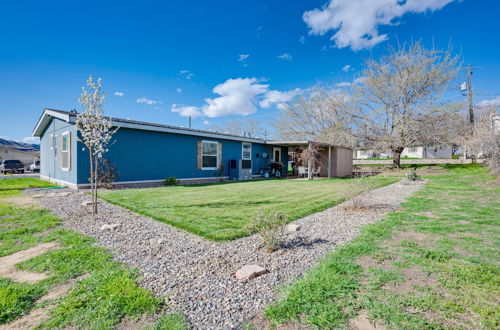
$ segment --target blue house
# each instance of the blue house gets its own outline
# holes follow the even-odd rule
[[[267,171],[271,163],[280,162],[284,165],[282,174],[287,175],[289,147],[296,147],[309,142],[279,142],[180,127],[115,118],[111,118],[113,126],[119,128],[113,137],[114,141],[105,156],[117,169],[120,175],[114,184],[121,185],[157,185],[162,183],[165,178],[174,177],[185,183],[208,182],[218,179],[216,172],[221,164],[224,168],[223,177],[227,178],[246,179],[261,176]],[[76,188],[89,186],[89,152],[79,140],[75,124],[77,112],[45,109],[37,123],[32,135],[40,138],[40,152],[41,168],[40,175],[42,179]],[[330,146],[329,164],[333,166],[332,149],[339,148]],[[341,176],[333,173],[329,166],[328,176]]]

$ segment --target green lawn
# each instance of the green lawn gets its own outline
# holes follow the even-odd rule
[[[283,298],[266,310],[266,316],[274,324],[288,324],[297,323],[315,328],[347,328],[359,314],[366,315],[370,321],[396,329],[437,329],[454,328],[477,329],[500,329],[500,192],[499,181],[488,174],[485,168],[479,165],[445,165],[447,172],[427,177],[429,181],[423,189],[405,203],[401,211],[392,213],[383,221],[363,228],[361,235],[351,242],[335,250],[303,278],[283,290]]]
[[[35,272],[48,272],[51,276],[35,284],[19,283],[6,278],[0,278],[0,325],[8,323],[30,312],[30,310],[48,306],[50,310],[49,318],[37,325],[42,328],[73,328],[112,329],[123,320],[136,318],[160,312],[164,301],[155,297],[145,289],[140,287],[138,273],[113,260],[111,253],[95,245],[93,239],[60,227],[61,220],[47,210],[40,207],[21,208],[8,203],[5,198],[20,196],[21,189],[29,187],[46,187],[51,185],[35,179],[21,178],[0,180],[0,257],[31,247],[43,242],[57,241],[62,247],[15,265],[19,268]],[[82,275],[88,276],[77,281],[69,293],[53,301],[46,301],[40,304],[36,301],[55,287],[76,278]],[[152,329],[177,329],[186,327],[179,315],[162,317]]]
[[[265,211],[278,211],[287,215],[291,221],[333,206],[345,200],[353,188],[359,193],[365,190],[395,182],[395,178],[372,177],[364,179],[363,184],[353,184],[353,179],[281,180],[262,180],[243,182],[236,182],[202,185],[173,186],[156,188],[107,191],[100,194],[103,199],[131,210],[212,240],[221,241],[229,240],[247,235],[245,227],[249,224],[249,220],[261,209]]]

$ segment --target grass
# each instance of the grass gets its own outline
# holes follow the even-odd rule
[[[283,289],[283,298],[266,309],[266,316],[275,324],[297,323],[320,328],[348,328],[350,320],[364,312],[371,321],[389,328],[422,329],[461,328],[496,329],[500,327],[499,288],[500,276],[499,256],[500,238],[500,191],[498,182],[480,165],[446,165],[447,173],[427,177],[429,181],[423,189],[405,203],[402,211],[390,213],[385,220],[365,227],[356,239],[334,251],[302,279]]]
[[[154,188],[107,191],[100,194],[101,198],[131,210],[215,241],[226,241],[250,234],[246,228],[253,216],[261,209],[265,212],[276,211],[283,213],[292,221],[302,217],[331,207],[345,200],[349,189],[359,189],[359,194],[364,190],[393,183],[397,179],[389,178],[370,177],[365,179],[367,184],[353,188],[351,179],[287,180],[260,180],[244,182],[229,182],[225,183]]]
[[[95,245],[94,239],[59,227],[61,220],[47,210],[39,207],[20,208],[9,204],[5,198],[19,195],[21,189],[29,187],[46,187],[50,184],[34,179],[0,179],[0,226],[0,256],[8,255],[43,242],[57,241],[62,247],[43,254],[16,265],[18,268],[35,272],[47,272],[51,276],[35,284],[17,283],[5,278],[0,278],[0,324],[5,324],[28,313],[31,309],[45,307],[47,303],[38,304],[37,300],[54,288],[82,275],[87,276],[78,280],[68,294],[48,303],[50,310],[49,318],[41,322],[37,327],[44,328],[53,328],[76,327],[96,329],[112,329],[123,320],[138,318],[160,312],[163,306],[163,301],[155,297],[148,291],[140,286],[140,279],[137,271],[128,269],[121,263],[114,261],[110,252]],[[168,329],[169,324],[181,325],[182,318],[178,315],[165,315],[153,329]]]

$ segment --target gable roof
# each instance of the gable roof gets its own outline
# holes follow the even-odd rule
[[[119,118],[107,117],[107,118],[111,119],[113,127],[128,128],[142,130],[164,132],[170,133],[221,139],[240,141],[244,142],[259,143],[265,144],[267,142],[263,139],[246,137],[216,132],[181,127],[154,123],[145,122]],[[41,136],[44,130],[50,122],[52,118],[57,118],[69,123],[75,123],[78,113],[75,111],[66,111],[45,108],[33,131],[33,136]]]

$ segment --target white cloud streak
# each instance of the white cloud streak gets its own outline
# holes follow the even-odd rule
[[[119,96],[120,97],[124,96],[124,93],[123,92],[115,91],[114,94],[115,96]]]
[[[477,106],[481,108],[493,108],[500,107],[500,96],[499,96],[494,99],[486,100],[484,100],[478,103]]]
[[[185,117],[192,117],[194,118],[199,117],[203,115],[200,108],[195,106],[188,106],[173,104],[170,111],[178,113],[182,116]]]
[[[151,105],[159,104],[163,103],[160,101],[149,99],[145,97],[141,97],[136,100],[137,103]]]
[[[303,19],[310,29],[309,33],[313,35],[324,35],[330,31],[336,31],[331,38],[337,48],[342,48],[349,47],[353,50],[369,49],[389,38],[386,34],[379,34],[378,26],[391,25],[398,23],[394,21],[408,13],[422,13],[439,10],[448,4],[457,0],[408,0],[404,1],[400,0],[330,0],[327,4],[320,9],[315,9],[307,11],[303,14]]]
[[[347,72],[351,69],[351,65],[345,65],[342,69],[343,72]]]
[[[240,54],[238,57],[238,61],[241,62],[243,62],[247,60],[250,56],[249,54]]]
[[[182,78],[183,78],[187,80],[191,80],[195,75],[188,70],[182,70],[177,74]]]
[[[293,56],[287,53],[283,53],[283,54],[277,56],[278,59],[290,61],[293,59]]]
[[[276,90],[271,90],[266,93],[264,97],[259,104],[262,108],[269,108],[275,104],[278,109],[283,110],[286,108],[286,103],[290,101],[300,93],[302,89],[296,88],[296,89],[284,92]]]
[[[341,82],[336,84],[335,86],[338,87],[351,87],[357,85],[363,84],[366,80],[367,78],[363,76],[355,79],[351,82]]]

